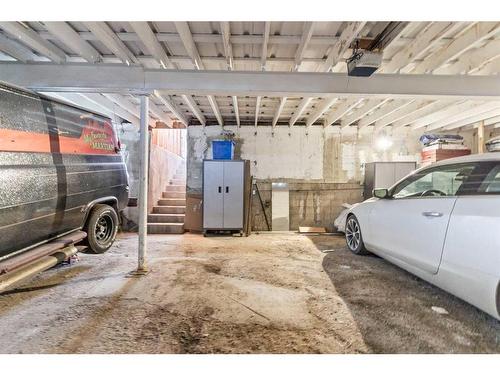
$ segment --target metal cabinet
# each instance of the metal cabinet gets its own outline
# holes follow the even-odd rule
[[[416,169],[416,162],[374,162],[365,164],[364,198],[367,199],[371,197],[373,189],[384,188],[388,188],[407,175]]]
[[[242,160],[205,160],[203,164],[203,227],[204,231],[213,230],[235,230],[242,231],[244,224],[244,201],[245,175],[246,163]]]

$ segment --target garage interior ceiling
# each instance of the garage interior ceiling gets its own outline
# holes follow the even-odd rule
[[[352,55],[352,42],[359,39],[360,47],[383,51],[383,64],[375,75],[495,76],[500,70],[500,23],[496,22],[0,22],[0,63],[15,62],[22,64],[44,63],[61,64],[81,63],[96,66],[110,64],[148,69],[203,70],[214,71],[289,72],[291,82],[302,73],[346,73],[345,59]],[[450,97],[346,95],[301,96],[299,91],[279,95],[271,91],[251,95],[198,93],[192,92],[176,93],[160,91],[150,97],[150,114],[154,122],[159,121],[171,126],[174,120],[187,125],[288,126],[351,126],[381,130],[390,125],[394,129],[408,127],[425,131],[441,131],[471,127],[483,120],[485,126],[500,126],[500,98],[486,100],[473,95]],[[57,92],[52,95],[78,105],[116,116],[133,123],[139,124],[139,99],[132,94],[114,93],[73,93]],[[437,83],[443,77],[435,77]]]

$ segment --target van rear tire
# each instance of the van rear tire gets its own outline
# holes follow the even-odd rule
[[[97,254],[101,254],[107,251],[114,243],[118,229],[119,223],[118,215],[113,207],[105,204],[98,204],[93,208],[85,225],[83,230],[87,233],[87,237],[85,241],[88,248],[88,252]]]

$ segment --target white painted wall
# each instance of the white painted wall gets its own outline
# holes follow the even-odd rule
[[[377,139],[381,136],[369,128],[359,133],[355,126],[342,130],[337,126],[325,128],[317,126],[307,128],[303,126],[289,127],[278,126],[274,130],[270,127],[236,127],[228,126],[224,129],[234,132],[241,148],[241,158],[251,160],[252,174],[258,179],[280,179],[317,180],[340,183],[363,181],[363,163],[375,161],[419,161],[422,145],[417,141],[422,132],[413,132],[408,129],[403,129],[393,134],[389,127],[385,135],[394,141],[388,150],[377,149]],[[191,125],[188,129],[188,154],[189,164],[200,164],[204,158],[211,158],[211,140],[221,137],[221,128],[217,126],[205,127]],[[188,186],[201,189],[198,167],[191,169],[188,165]],[[474,140],[472,131],[462,133],[468,146],[472,146]]]

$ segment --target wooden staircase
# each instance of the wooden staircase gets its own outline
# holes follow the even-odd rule
[[[158,200],[157,205],[153,207],[153,211],[148,216],[148,234],[180,234],[184,233],[184,224],[186,204],[186,184],[184,168],[180,168],[170,181],[169,185],[166,186],[166,190],[162,194],[162,198]]]

